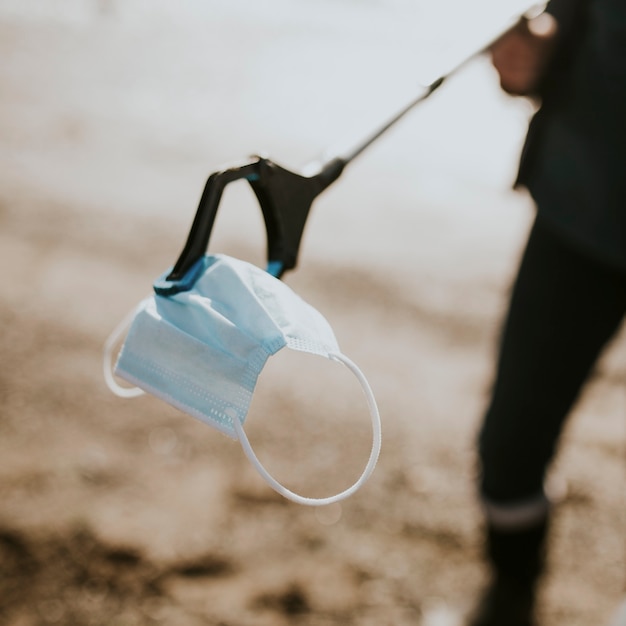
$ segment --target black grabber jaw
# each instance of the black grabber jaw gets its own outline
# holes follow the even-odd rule
[[[296,266],[300,243],[309,211],[315,198],[340,176],[346,164],[345,159],[337,158],[328,162],[314,176],[306,176],[289,171],[266,158],[257,156],[248,162],[213,173],[207,180],[186,244],[174,267],[164,279],[160,279],[155,287],[158,292],[170,294],[185,289],[184,280],[190,269],[205,255],[221,197],[227,184],[244,178],[249,182],[260,204],[267,232],[267,245],[268,271],[277,277]]]

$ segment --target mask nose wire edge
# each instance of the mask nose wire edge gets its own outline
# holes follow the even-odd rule
[[[366,397],[371,417],[373,438],[371,451],[366,465],[362,473],[352,486],[335,495],[322,498],[311,498],[299,495],[283,486],[266,470],[254,452],[241,423],[237,417],[233,417],[232,422],[244,452],[250,461],[268,485],[282,496],[296,503],[311,506],[322,506],[338,502],[352,495],[369,479],[376,465],[381,450],[381,423],[379,411],[371,388],[363,373],[356,364],[344,355],[339,353],[329,353],[329,358],[339,362],[351,370],[358,380]]]

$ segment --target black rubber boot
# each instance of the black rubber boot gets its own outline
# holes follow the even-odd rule
[[[525,530],[506,531],[488,528],[486,540],[487,556],[492,568],[492,581],[485,591],[474,615],[470,621],[468,626],[537,626],[535,619],[535,596],[537,582],[543,570],[546,537],[548,525],[546,521]]]

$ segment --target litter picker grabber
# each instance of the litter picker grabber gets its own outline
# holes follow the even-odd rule
[[[206,252],[217,211],[224,189],[231,182],[244,179],[248,181],[260,205],[267,233],[267,271],[278,278],[296,266],[299,248],[307,218],[312,205],[317,196],[340,177],[345,167],[415,107],[428,98],[451,76],[459,71],[470,61],[484,53],[520,19],[529,19],[538,15],[545,9],[545,5],[534,4],[523,12],[516,14],[494,37],[447,72],[422,89],[421,93],[345,156],[336,157],[323,164],[311,164],[298,173],[285,169],[266,157],[256,156],[241,164],[233,165],[212,174],[207,181],[185,245],[176,263],[166,277],[156,282],[154,288],[158,294],[168,295],[184,290],[195,280],[195,269]]]

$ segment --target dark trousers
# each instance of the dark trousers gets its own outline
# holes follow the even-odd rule
[[[480,486],[482,495],[492,502],[504,505],[531,499],[542,493],[545,473],[554,453],[564,422],[603,348],[616,332],[626,309],[626,273],[606,266],[577,250],[538,219],[532,228],[512,292],[509,311],[503,329],[494,387],[479,437],[479,452],[482,469]]]

